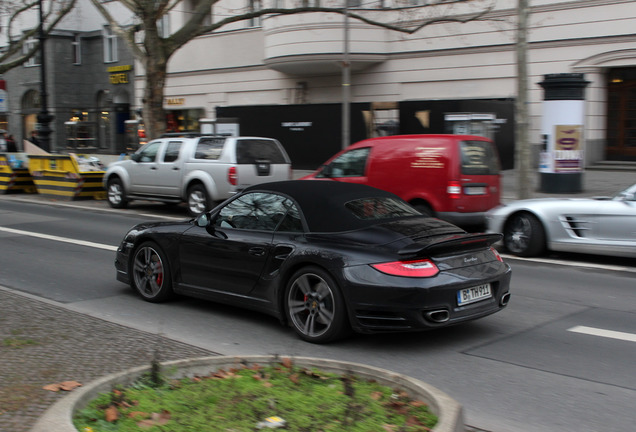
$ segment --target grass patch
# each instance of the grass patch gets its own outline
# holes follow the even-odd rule
[[[129,432],[143,430],[150,432],[249,432],[264,429],[268,430],[276,424],[279,431],[315,432],[341,431],[362,432],[417,432],[430,430],[437,422],[437,418],[423,402],[410,399],[405,392],[351,375],[340,375],[297,367],[286,358],[280,364],[267,366],[253,365],[235,369],[219,370],[205,377],[197,377],[178,380],[157,380],[148,374],[132,386],[125,388],[116,388],[100,395],[75,416],[74,423],[78,431],[107,432]]]
[[[29,338],[13,337],[5,338],[2,342],[3,346],[11,348],[15,348],[17,349],[32,345],[36,345],[38,342],[34,340]]]

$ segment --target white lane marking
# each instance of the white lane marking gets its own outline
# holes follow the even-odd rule
[[[573,267],[589,268],[593,268],[616,271],[629,272],[636,273],[636,268],[605,264],[601,264],[582,262],[561,260],[549,258],[529,258],[506,254],[500,254],[504,260],[515,260],[541,263],[561,265]]]
[[[636,342],[636,334],[616,331],[595,328],[583,326],[576,326],[569,329],[567,331],[602,337],[634,342]]]
[[[14,234],[34,237],[44,239],[56,241],[69,243],[77,245],[84,246],[112,251],[116,251],[118,247],[114,246],[108,245],[91,242],[80,240],[63,237],[32,232],[20,230],[4,227],[0,227],[0,231]]]

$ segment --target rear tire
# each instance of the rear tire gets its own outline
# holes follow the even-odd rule
[[[349,330],[345,301],[333,278],[326,271],[314,266],[309,266],[299,270],[293,275],[288,284],[285,297],[285,309],[290,325],[303,340],[313,343],[324,343],[331,342],[343,337]]]
[[[194,184],[188,188],[187,193],[187,201],[186,199],[188,210],[190,215],[194,217],[198,216],[200,214],[205,213],[209,209],[210,201],[206,188],[201,184]]]
[[[110,178],[107,184],[107,199],[110,206],[117,209],[126,208],[128,203],[125,190],[121,181],[118,177]]]
[[[516,255],[524,257],[537,256],[544,252],[546,248],[546,237],[544,228],[540,221],[533,215],[529,213],[519,213],[512,216],[505,226],[504,231],[504,245],[508,251]]]

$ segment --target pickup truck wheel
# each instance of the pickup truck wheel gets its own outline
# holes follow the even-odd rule
[[[193,216],[197,216],[207,211],[209,202],[209,198],[206,190],[204,186],[200,184],[196,184],[188,188],[187,195],[187,205],[189,213]]]
[[[125,191],[120,179],[118,178],[113,178],[108,181],[107,186],[107,199],[110,206],[114,208],[125,208],[128,202],[127,200]]]

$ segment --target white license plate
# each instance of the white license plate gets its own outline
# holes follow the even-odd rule
[[[465,187],[465,194],[468,195],[485,195],[487,191],[486,187],[480,186],[469,186]]]
[[[490,284],[486,284],[457,291],[457,297],[458,305],[461,306],[482,300],[488,298],[492,297],[491,287]]]

